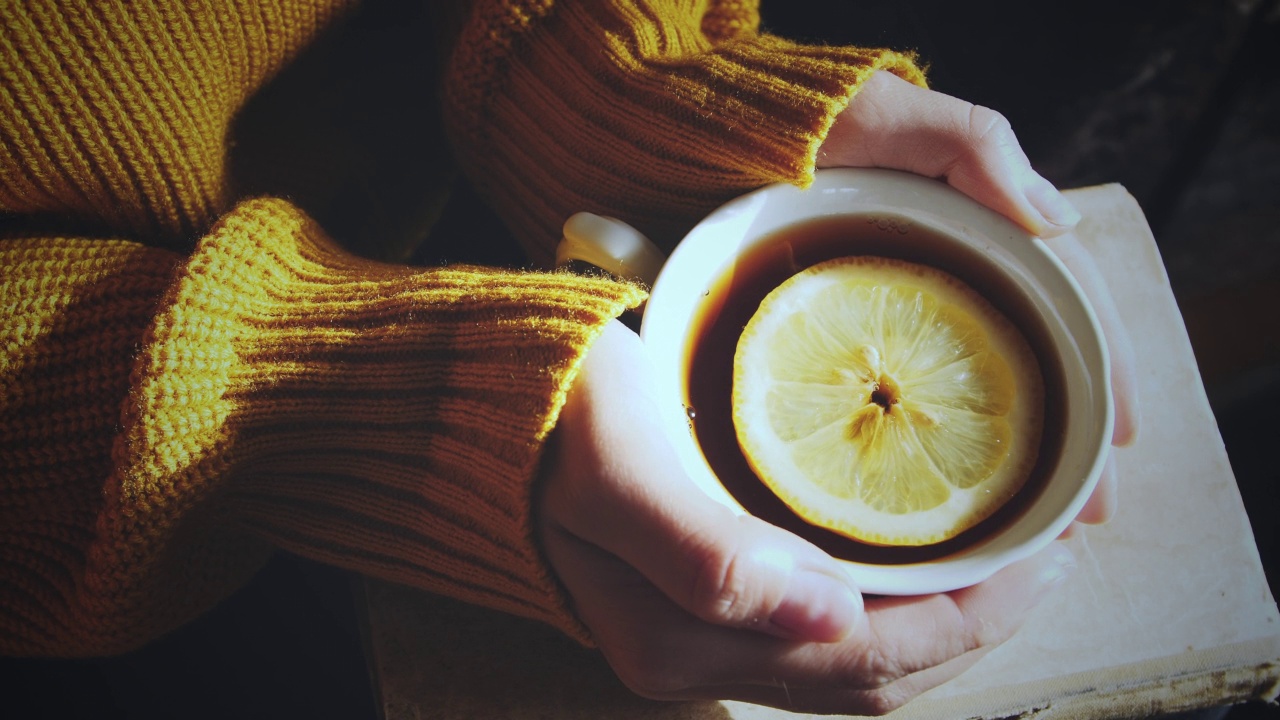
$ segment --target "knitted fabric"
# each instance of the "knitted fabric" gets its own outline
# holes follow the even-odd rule
[[[446,122],[467,174],[505,218],[530,257],[545,267],[554,261],[554,241],[565,216],[583,209],[625,220],[668,250],[704,215],[733,197],[768,183],[787,182],[806,187],[812,180],[817,150],[835,118],[871,73],[885,69],[923,86],[925,78],[910,56],[882,49],[807,46],[758,32],[759,14],[756,2],[679,3],[668,0],[611,0],[607,2],[514,1],[478,4],[470,24],[463,30],[445,77]]]
[[[602,279],[464,266],[415,268],[363,260],[339,248],[307,214],[283,199],[238,199],[227,169],[229,128],[246,101],[319,36],[340,30],[346,3],[317,0],[218,2],[0,0],[0,569],[0,653],[77,656],[127,651],[193,618],[243,583],[275,548],[551,623],[585,643],[589,639],[538,552],[529,514],[539,455],[583,355],[610,319],[643,301],[643,289]],[[757,34],[754,3],[722,2],[691,10],[673,3],[528,3],[506,0],[449,10],[459,32],[443,79],[453,152],[535,259],[547,259],[566,215],[585,208],[622,216],[667,239],[725,197],[770,180],[807,181],[821,136],[865,75],[880,66],[919,80],[908,58],[887,52],[803,47]]]
[[[638,288],[565,274],[545,275],[454,267],[423,271],[357,259],[336,248],[308,219],[282,201],[248,201],[228,214],[179,268],[171,255],[125,243],[63,239],[0,242],[5,314],[4,412],[0,417],[5,492],[0,527],[8,580],[0,589],[0,641],[7,652],[81,654],[120,651],[190,618],[244,581],[274,544],[324,561],[550,622],[580,636],[537,556],[528,522],[529,479],[580,356],[606,321],[643,297]]]
[[[204,12],[160,2],[59,2],[55,0],[5,0],[0,3],[0,73],[4,108],[0,164],[0,212],[56,214],[82,219],[132,238],[151,240],[202,233],[228,205],[225,137],[234,115],[252,93],[345,11],[343,0],[287,3],[223,2]]]

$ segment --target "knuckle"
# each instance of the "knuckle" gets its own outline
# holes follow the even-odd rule
[[[957,113],[942,142],[945,150],[939,154],[940,176],[947,177],[964,169],[982,168],[990,158],[1003,157],[1019,146],[1010,123],[1000,112],[984,106],[964,102],[968,108]]]
[[[969,113],[967,133],[974,145],[992,145],[1001,146],[1007,143],[1013,136],[1012,126],[1005,116],[999,112],[981,105],[973,105]]]
[[[962,636],[961,653],[977,649],[981,647],[1001,644],[1013,634],[1013,629],[979,616],[966,618],[966,624],[965,631]]]
[[[679,628],[656,626],[647,630],[635,628],[630,632],[601,639],[600,649],[617,677],[630,691],[652,700],[680,700],[691,689],[707,683],[708,669],[704,649],[690,645],[688,635]]]
[[[628,689],[639,696],[655,700],[665,700],[676,699],[678,691],[683,689],[683,685],[679,683],[672,672],[662,663],[646,662],[636,657],[628,661],[612,663],[615,674]]]
[[[900,663],[876,646],[867,649],[862,657],[858,670],[857,681],[860,686],[873,692],[881,690],[887,687],[896,680],[906,674]]]
[[[672,687],[662,679],[647,673],[636,674],[617,672],[620,681],[633,693],[641,697],[652,700],[671,700],[678,699]]]
[[[986,162],[1001,158],[1007,158],[1018,160],[1023,157],[1021,147],[1009,121],[1000,112],[978,105],[972,105],[961,138],[961,150],[956,159],[956,164],[966,164],[980,167]]]
[[[864,692],[862,702],[864,714],[875,716],[881,716],[889,714],[906,704],[911,698],[903,693],[891,687],[887,687]]]
[[[1013,634],[1015,627],[997,618],[994,622],[985,614],[967,603],[957,602],[954,598],[949,606],[950,616],[941,627],[955,628],[950,632],[944,634],[949,638],[951,654],[955,656],[987,646],[997,645],[1005,641]]]
[[[749,620],[750,610],[748,583],[748,573],[744,572],[737,554],[711,550],[703,555],[698,566],[690,610],[699,617],[710,622],[725,624],[736,624]]]

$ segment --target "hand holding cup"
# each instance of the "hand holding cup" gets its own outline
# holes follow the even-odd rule
[[[1014,631],[1039,599],[1068,574],[1074,562],[1068,549],[1052,541],[977,584],[945,592],[903,597],[865,597],[845,564],[805,540],[711,499],[690,474],[687,459],[671,440],[669,399],[663,396],[663,359],[655,362],[653,346],[615,322],[592,348],[572,389],[546,460],[537,524],[549,559],[598,645],[623,681],[644,696],[662,698],[730,698],[813,712],[883,713],[958,674]],[[824,162],[882,165],[941,177],[1029,231],[1052,236],[1055,219],[1070,226],[1070,212],[1041,212],[1057,201],[1032,178],[1012,135],[955,132],[954,116],[939,109],[962,102],[889,80],[868,83],[837,125],[823,150]],[[954,162],[941,170],[912,164],[915,143],[891,136],[872,143],[873,132],[894,125],[955,143]],[[1115,441],[1133,437],[1136,403],[1122,382],[1117,382]],[[1111,357],[1121,348],[1096,284],[1084,283],[1108,333]],[[1102,520],[1108,513],[1105,503],[1072,498],[1081,520]],[[929,93],[902,105],[907,118],[876,117],[914,93]],[[1123,360],[1110,363],[1116,378],[1132,372]],[[852,138],[863,138],[864,148],[840,148]],[[647,312],[661,303],[657,292]],[[875,154],[858,157],[874,144]]]

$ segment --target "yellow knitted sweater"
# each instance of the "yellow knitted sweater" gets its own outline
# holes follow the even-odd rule
[[[338,0],[171,2],[165,0],[0,0],[0,654],[80,656],[127,651],[191,619],[243,583],[276,548],[550,623],[587,641],[533,540],[530,497],[541,450],[581,357],[606,322],[644,298],[640,287],[559,273],[460,266],[414,267],[362,258],[388,256],[376,237],[342,247],[296,202],[274,196],[270,181],[246,189],[231,170],[248,153],[230,140],[245,104],[313,47],[341,34],[359,11]],[[481,0],[442,9],[421,41],[441,49],[438,80],[407,73],[399,92],[438,94],[446,135],[437,137],[538,266],[549,263],[563,218],[580,209],[618,215],[669,245],[702,213],[741,191],[772,181],[808,182],[821,138],[863,78],[879,67],[923,83],[910,58],[887,51],[802,46],[760,33],[756,6],[747,0],[648,1]]]

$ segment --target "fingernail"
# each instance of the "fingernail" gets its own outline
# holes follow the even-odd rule
[[[1040,177],[1037,182],[1032,183],[1026,191],[1026,197],[1031,204],[1042,216],[1048,224],[1065,229],[1071,228],[1078,224],[1082,217],[1078,210],[1050,183]]]
[[[792,639],[816,642],[836,642],[848,636],[863,609],[862,597],[850,583],[821,572],[801,570],[790,578],[785,598],[770,618],[770,624],[778,635]]]

